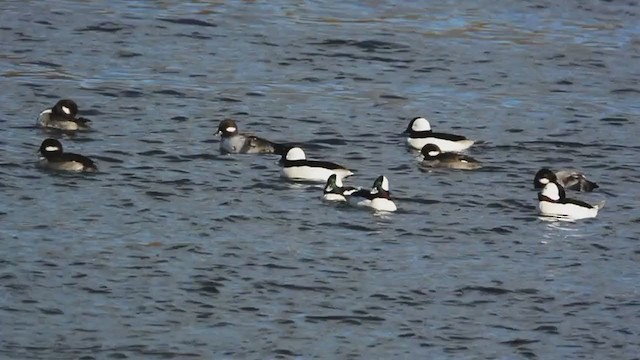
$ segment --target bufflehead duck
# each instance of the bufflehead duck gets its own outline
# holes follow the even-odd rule
[[[69,99],[61,99],[51,108],[43,111],[39,114],[36,125],[45,128],[50,128],[68,131],[85,130],[90,129],[89,123],[91,122],[90,120],[82,117],[77,117],[78,107],[74,101]]]
[[[353,174],[351,171],[340,165],[334,163],[322,161],[307,160],[304,151],[298,147],[293,147],[286,152],[281,161],[282,165],[282,176],[291,180],[298,181],[326,182],[329,177],[333,174],[337,174],[337,179],[341,179]]]
[[[457,152],[465,150],[472,146],[475,141],[467,139],[466,137],[459,135],[433,132],[429,122],[425,117],[417,117],[412,119],[404,133],[408,133],[407,142],[408,146],[418,150],[422,149],[426,144],[431,143],[435,144],[444,152]]]
[[[343,186],[342,181],[338,178],[336,174],[331,174],[328,179],[326,184],[324,188],[323,195],[322,199],[328,201],[340,201],[345,202],[346,200],[345,196],[349,195],[358,190],[360,188],[351,187],[347,187]]]
[[[422,165],[428,167],[436,167],[469,170],[477,169],[481,167],[481,163],[469,156],[463,154],[448,152],[442,152],[438,146],[434,144],[426,144],[421,150],[424,160],[422,161]]]
[[[238,131],[238,127],[235,121],[231,119],[224,119],[219,125],[217,134],[221,135],[220,150],[222,154],[237,153],[247,154],[270,153],[281,155],[285,154],[287,147],[281,144],[277,144],[262,138],[256,136],[245,134],[240,134]]]
[[[362,189],[354,192],[344,197],[347,199],[348,204],[359,207],[368,207],[378,211],[382,211],[393,212],[397,210],[395,203],[390,199],[389,182],[385,176],[380,176],[375,180],[371,190],[366,190]]]
[[[590,192],[599,187],[595,182],[587,180],[583,173],[573,170],[561,170],[554,173],[554,172],[547,168],[541,168],[536,174],[534,178],[534,188],[539,189],[543,187],[550,182],[557,182],[562,185],[565,189]]]
[[[43,157],[40,162],[40,166],[48,169],[65,171],[82,172],[94,172],[98,170],[94,162],[88,158],[79,154],[63,152],[62,144],[57,139],[48,138],[43,141],[39,149],[39,151]]]
[[[591,205],[585,202],[578,200],[566,198],[566,194],[564,188],[556,182],[548,182],[538,195],[539,205],[540,212],[544,215],[559,216],[571,219],[579,219],[596,217],[598,210],[604,206],[604,202],[596,205]]]

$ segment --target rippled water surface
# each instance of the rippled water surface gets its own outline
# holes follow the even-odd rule
[[[640,212],[638,122],[640,111],[640,8],[636,1],[526,1],[424,2],[176,1],[3,1],[0,13],[0,78],[2,82],[0,126],[0,357],[4,359],[370,358],[541,359],[592,358],[637,359],[640,352]],[[399,212],[385,215],[320,202],[321,188],[282,182],[276,156],[220,156],[215,132],[221,118],[235,117],[241,129],[275,140],[301,143],[310,158],[338,161],[356,170],[347,183],[368,187],[379,174],[387,175]],[[580,168],[602,187],[592,194],[569,193],[582,200],[608,202],[596,219],[556,223],[539,219],[532,176],[541,166]],[[429,117],[435,129],[463,134],[480,141],[468,153],[485,163],[479,171],[420,171],[416,154],[408,151],[398,133],[417,115]],[[95,158],[101,172],[92,176],[44,172],[35,168],[37,147],[46,136],[59,136],[67,150]],[[73,136],[47,133],[34,127],[36,115],[62,97],[75,99],[96,130]]]

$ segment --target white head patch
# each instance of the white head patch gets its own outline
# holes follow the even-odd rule
[[[69,115],[70,113],[71,115],[71,112],[69,108],[65,106],[62,106],[61,108],[63,112]]]
[[[343,186],[343,184],[341,178],[336,175],[336,178],[335,183],[337,187],[342,188]]]
[[[237,128],[236,127],[230,126],[231,127],[227,127],[225,130],[226,132],[231,133],[238,131],[237,130]]]
[[[59,151],[59,147],[55,146],[47,146],[46,148],[45,146],[45,151],[50,152],[54,152]]]
[[[383,176],[381,188],[385,191],[389,191],[389,183],[388,179],[384,176]]]
[[[548,184],[551,181],[548,179],[549,178],[543,177],[539,179],[539,182],[544,185]]]
[[[286,155],[286,160],[294,161],[297,160],[305,160],[306,158],[304,151],[300,148],[298,147],[294,147],[289,150]]]
[[[413,121],[412,128],[413,131],[430,131],[431,127],[429,122],[426,118],[422,117],[418,117]]]
[[[429,156],[434,157],[440,154],[440,151],[434,150],[430,151],[428,153]]]
[[[547,197],[550,199],[555,201],[560,200],[560,196],[559,192],[558,185],[554,183],[547,183],[543,189],[542,191],[542,195]]]

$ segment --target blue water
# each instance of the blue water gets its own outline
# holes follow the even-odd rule
[[[635,359],[640,352],[639,248],[640,229],[637,127],[640,88],[639,5],[623,1],[493,2],[483,0],[469,3],[339,2],[148,2],[4,1],[0,15],[0,77],[2,81],[0,127],[0,357],[4,359],[362,358],[545,359]],[[347,184],[369,187],[377,175],[387,175],[399,212],[385,215],[320,202],[321,188],[282,182],[276,156],[219,155],[216,131],[220,120],[235,117],[241,129],[270,139],[302,143],[309,158],[340,162],[356,171]],[[48,133],[34,127],[36,116],[61,98],[74,98],[95,131],[59,137],[67,150],[94,158],[101,171],[96,175],[58,174],[36,169],[36,149]],[[581,169],[601,188],[590,194],[569,192],[569,196],[606,204],[595,219],[562,223],[540,220],[531,179],[542,166]],[[468,153],[486,165],[479,171],[420,170],[418,155],[407,150],[399,134],[414,116],[427,116],[436,130],[459,133],[479,141]]]

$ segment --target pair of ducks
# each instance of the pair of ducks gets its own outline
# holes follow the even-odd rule
[[[460,153],[471,147],[476,142],[461,135],[451,134],[447,133],[433,132],[429,121],[423,117],[417,117],[411,120],[407,128],[402,134],[409,134],[406,140],[409,147],[420,151],[423,158],[421,165],[424,167],[437,168],[448,168],[466,170],[473,170],[481,167],[481,163],[473,158]]]
[[[64,152],[62,144],[58,140],[51,138],[47,138],[41,144],[39,151],[42,156],[38,166],[54,170],[80,172],[93,172],[97,171],[97,165],[89,158],[79,154]],[[78,106],[73,100],[67,99],[62,99],[55,104],[52,108],[46,109],[39,114],[36,125],[43,128],[65,131],[71,131],[86,130],[90,129],[90,120],[82,117],[78,117]]]
[[[546,168],[538,170],[534,178],[534,187],[541,190],[538,194],[538,206],[541,214],[553,217],[573,220],[596,217],[598,212],[604,205],[604,201],[594,205],[575,199],[567,198],[565,189],[590,192],[599,187],[597,184],[586,179],[584,175],[575,171],[565,170],[554,172]]]

